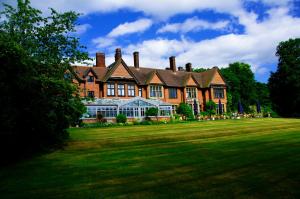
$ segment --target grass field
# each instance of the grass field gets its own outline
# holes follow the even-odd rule
[[[0,169],[0,198],[37,198],[41,199],[50,198],[187,198],[300,198],[300,120],[294,119],[271,119],[228,120],[159,125],[106,128],[76,129],[70,129],[71,138],[64,150],[60,150],[31,159],[10,167]]]

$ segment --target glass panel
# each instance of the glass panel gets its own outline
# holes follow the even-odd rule
[[[156,85],[150,85],[150,97],[162,97],[162,86]]]
[[[147,106],[154,107],[154,105],[143,101],[141,100],[135,100],[135,101],[125,104],[124,107],[126,106],[127,108],[127,106],[131,107],[135,106],[140,107]]]
[[[135,96],[135,86],[133,85],[128,84],[127,88],[128,86],[128,96]]]
[[[125,96],[125,85],[123,84],[118,84],[118,96]]]
[[[214,94],[214,98],[224,98],[224,89],[222,88],[213,88]]]

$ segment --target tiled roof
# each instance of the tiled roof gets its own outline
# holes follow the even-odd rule
[[[152,78],[155,73],[158,76],[166,86],[173,87],[185,87],[187,82],[190,77],[192,77],[200,87],[204,88],[209,87],[211,82],[214,75],[218,70],[216,66],[204,72],[199,73],[195,72],[179,71],[173,72],[172,70],[160,69],[149,68],[143,67],[136,68],[132,66],[127,66],[123,60],[113,63],[107,67],[96,67],[78,66],[74,66],[73,69],[80,79],[84,80],[85,75],[90,71],[94,72],[98,81],[107,81],[107,80],[118,65],[122,62],[126,67],[130,71],[128,71],[133,77],[136,81],[138,85],[147,85]]]

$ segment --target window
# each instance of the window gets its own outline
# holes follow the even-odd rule
[[[114,83],[108,83],[107,86],[107,96],[115,96],[115,87]]]
[[[220,114],[219,105],[218,103],[216,106],[216,114]],[[225,108],[223,103],[222,105],[221,103],[222,107],[222,113],[224,113],[225,109],[223,108]]]
[[[64,79],[68,81],[70,81],[72,78],[70,73],[65,73],[64,75]]]
[[[125,85],[123,84],[118,84],[118,96],[125,96]]]
[[[88,76],[87,78],[87,82],[94,82],[94,77],[92,76]]]
[[[161,107],[159,108],[160,114],[160,116],[170,116],[171,115],[172,107],[168,106],[166,107]]]
[[[97,115],[101,114],[103,117],[107,118],[116,117],[117,113],[117,107],[112,107],[106,106],[108,107],[98,107],[97,111]]]
[[[169,98],[172,99],[176,99],[177,97],[177,89],[175,88],[169,88]]]
[[[196,98],[197,94],[196,96],[196,90],[197,92],[196,88],[188,87],[190,88],[186,88],[187,96],[187,98]]]
[[[93,98],[94,98],[94,91],[88,91],[88,97]]]
[[[224,98],[224,89],[222,88],[213,88],[214,96],[214,98]]]
[[[135,86],[131,84],[128,84],[127,89],[128,87],[128,96],[135,96]]]
[[[150,85],[150,97],[162,97],[162,86]]]
[[[138,89],[139,95],[139,97],[142,97],[142,88],[140,88]]]
[[[138,108],[136,107],[123,107],[119,109],[119,113],[122,114],[126,115],[128,117],[136,117],[140,116],[138,114]]]
[[[96,118],[96,114],[97,108],[92,106],[88,106],[87,109],[87,113],[86,118]]]

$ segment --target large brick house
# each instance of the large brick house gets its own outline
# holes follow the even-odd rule
[[[106,117],[112,119],[119,113],[125,114],[130,118],[141,118],[145,116],[145,111],[150,107],[158,107],[160,117],[167,117],[172,114],[178,105],[182,102],[190,104],[194,111],[198,113],[205,110],[205,105],[207,101],[211,100],[218,104],[220,100],[223,107],[223,112],[226,111],[226,105],[227,101],[226,94],[226,84],[217,67],[213,68],[201,73],[193,72],[191,63],[187,63],[185,67],[176,67],[175,56],[170,57],[170,67],[163,69],[140,67],[139,62],[139,52],[133,52],[134,66],[128,66],[122,58],[121,49],[117,48],[115,54],[115,62],[106,67],[104,53],[96,53],[96,65],[92,67],[86,66],[73,66],[74,72],[74,83],[78,84],[81,97],[91,97],[96,99],[93,101],[84,101],[88,109],[89,117],[94,119],[99,112]],[[216,107],[218,112],[219,106]]]

